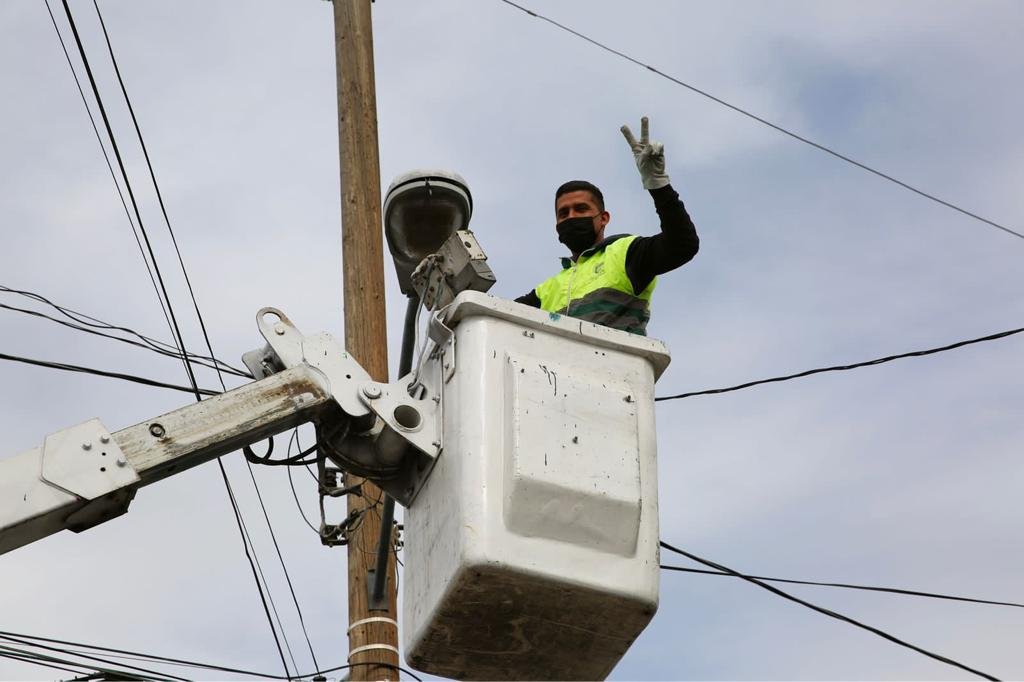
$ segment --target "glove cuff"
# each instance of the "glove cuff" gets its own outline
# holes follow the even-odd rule
[[[643,178],[642,183],[646,190],[653,190],[662,188],[670,184],[670,177],[666,174],[656,176]]]

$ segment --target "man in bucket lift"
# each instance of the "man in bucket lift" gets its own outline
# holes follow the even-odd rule
[[[531,292],[515,300],[520,303],[634,333],[644,335],[650,316],[650,301],[656,285],[656,276],[670,271],[690,261],[698,251],[699,242],[694,225],[665,171],[663,144],[649,141],[648,117],[641,119],[641,134],[639,142],[626,124],[620,128],[632,150],[644,188],[650,191],[661,223],[661,234],[649,237],[621,234],[605,237],[604,232],[612,217],[605,208],[602,192],[590,182],[579,180],[568,181],[556,190],[555,204],[558,238],[572,253],[571,258],[562,257],[562,271],[539,285]]]

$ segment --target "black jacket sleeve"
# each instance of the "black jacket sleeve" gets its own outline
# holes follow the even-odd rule
[[[535,290],[531,290],[530,292],[515,299],[516,302],[540,309],[541,302],[537,295]]]
[[[650,190],[660,221],[661,233],[650,237],[638,237],[630,244],[626,257],[626,272],[636,293],[642,292],[656,276],[670,271],[690,261],[698,253],[699,241],[695,227],[676,191],[670,185],[659,189]]]

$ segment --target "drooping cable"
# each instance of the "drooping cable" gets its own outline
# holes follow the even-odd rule
[[[101,27],[115,73],[141,148],[167,229],[171,239],[194,309],[206,346],[211,357],[215,356],[207,329],[175,234],[173,229],[140,126],[124,82],[112,45],[109,33],[97,1],[92,0]],[[247,460],[247,467],[274,546],[287,582],[311,656],[316,667],[316,660],[306,627],[293,585],[260,490],[250,463]],[[217,374],[223,388],[227,390],[218,367]]]
[[[816,605],[787,593],[775,587],[753,577],[740,573],[723,565],[702,558],[661,541],[661,547],[696,562],[749,582],[786,599],[792,601],[822,614],[850,624],[858,628],[865,630],[902,647],[907,648],[935,660],[957,668],[994,682],[998,682],[998,678],[939,654],[927,650],[898,638],[878,628],[871,626],[839,613]]]
[[[210,396],[219,395],[222,391],[182,386],[137,376],[64,363],[40,360],[0,353],[0,360],[5,360],[65,371],[82,373],[118,379],[149,386],[169,389],[194,394],[197,390],[202,395]]]
[[[133,340],[57,318],[42,312],[5,304],[0,304],[0,308],[48,320],[62,326],[89,334],[117,341],[148,350],[157,354],[172,358],[181,358],[180,354],[176,351],[155,347],[147,343]],[[214,369],[215,365],[203,358],[198,357],[194,354],[190,354],[192,361],[201,366]],[[245,378],[251,378],[251,375],[229,367],[222,370],[226,373]],[[213,363],[221,363],[222,361],[214,359]]]
[[[533,17],[542,20],[603,50],[644,68],[658,76],[670,81],[729,109],[838,159],[897,185],[909,191],[985,224],[1022,239],[1024,234],[961,207],[953,203],[920,189],[894,177],[790,130],[668,74],[651,65],[613,48],[567,26],[509,0],[499,0]]]
[[[33,640],[25,643],[34,645],[35,641],[61,645],[66,648],[61,650],[71,652],[65,647],[75,647],[95,651],[103,652],[110,656],[118,655],[127,656],[132,656],[138,659],[156,663],[184,666],[231,673],[261,677],[275,677],[248,670],[179,658],[169,657],[135,651],[89,644],[60,639],[30,635],[16,632],[0,631],[0,635],[15,637],[25,640]]]
[[[51,308],[67,319],[63,320],[35,310],[24,309],[16,306],[0,305],[0,307],[40,317],[71,328],[89,333],[98,333],[103,336],[149,349],[157,353],[171,357],[181,357],[179,351],[175,345],[140,333],[130,328],[109,323],[92,316],[58,304],[36,292],[16,289],[0,284],[0,292],[15,294],[43,304]],[[250,379],[254,378],[248,370],[238,368],[220,359],[189,352],[188,357],[195,362],[212,369],[212,363],[222,368],[223,372]],[[124,333],[136,338],[137,342],[117,336],[114,332]]]
[[[286,467],[289,483],[296,505],[303,520],[310,529],[319,536],[319,531],[308,518],[300,502],[294,482],[292,472],[292,467]],[[297,426],[289,440],[286,456],[290,456],[293,445],[297,440],[298,432]]]
[[[844,583],[778,578],[755,575],[745,575],[744,577],[770,582],[838,588],[896,594],[980,604],[1024,608],[1024,604],[1013,602],[990,600],[949,595],[924,591]],[[742,577],[728,572],[669,565],[660,565],[661,570],[730,577]]]
[[[171,657],[117,648],[96,645],[66,640],[6,631],[0,631],[0,635],[17,638],[21,640],[32,640],[26,645],[35,646],[34,642],[64,645],[59,651],[71,653],[70,647],[102,652],[109,656],[118,655],[156,663],[198,668],[268,679],[283,680],[297,678],[309,678],[359,666],[370,665],[390,667],[408,675],[413,679],[422,682],[413,672],[403,667],[379,663],[359,663],[347,664],[295,675],[291,678],[269,673],[179,658]],[[16,650],[19,655],[28,656],[37,655],[30,652]],[[70,663],[80,667],[92,669],[98,669],[84,664]]]
[[[1017,328],[977,338],[961,341],[935,348],[892,355],[852,364],[812,369],[793,374],[752,381],[730,387],[697,391],[667,396],[656,397],[655,401],[663,401],[680,399],[703,395],[710,395],[731,392],[763,384],[782,382],[826,372],[839,371],[845,371],[885,363],[904,358],[924,356],[943,352],[969,345],[1003,338],[1024,332],[1024,328]]]
[[[150,669],[117,662],[101,657],[92,655],[78,654],[78,656],[84,659],[104,664],[117,666],[145,674],[155,679],[175,680],[183,682],[187,682],[186,678],[170,675],[156,671]],[[40,649],[57,653],[68,653],[64,649],[35,642],[25,640],[16,636],[6,635],[0,635],[0,639],[18,644],[25,645]],[[85,666],[81,666],[96,669],[94,666]]]

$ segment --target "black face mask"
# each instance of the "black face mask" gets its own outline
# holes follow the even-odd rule
[[[574,254],[578,254],[593,246],[596,242],[596,237],[594,223],[594,216],[568,218],[556,224],[556,229],[559,236],[559,241],[566,245]]]

